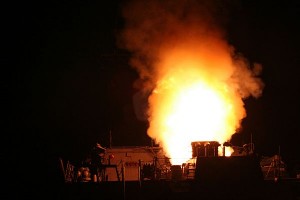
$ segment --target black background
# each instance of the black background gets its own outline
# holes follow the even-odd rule
[[[137,92],[132,85],[139,75],[128,65],[129,53],[116,47],[116,35],[122,27],[123,21],[120,12],[123,1],[74,1],[26,1],[5,7],[3,29],[7,35],[3,37],[7,55],[5,60],[9,74],[4,76],[5,97],[9,96],[7,110],[3,135],[9,138],[2,153],[8,155],[10,161],[21,161],[14,164],[28,165],[36,168],[40,165],[49,167],[59,156],[77,163],[84,157],[98,139],[104,146],[109,147],[109,135],[112,134],[112,145],[133,146],[151,145],[151,140],[146,134],[147,122],[138,119],[134,112],[133,95]],[[300,33],[299,18],[300,4],[292,2],[264,2],[256,1],[234,1],[226,26],[229,42],[251,62],[262,63],[263,69],[261,77],[266,86],[260,99],[251,98],[244,101],[248,117],[242,122],[243,129],[232,137],[232,144],[241,145],[250,141],[251,133],[257,152],[262,155],[272,155],[280,153],[288,164],[293,165],[300,158],[299,137],[299,90],[300,43],[299,39]]]

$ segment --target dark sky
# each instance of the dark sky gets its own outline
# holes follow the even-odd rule
[[[37,2],[25,1],[18,5],[11,5],[12,11],[7,16],[7,29],[11,40],[6,41],[8,45],[7,52],[12,53],[11,61],[18,63],[12,68],[9,82],[13,86],[9,93],[13,98],[11,106],[8,113],[7,134],[12,137],[12,146],[22,151],[28,150],[24,159],[40,159],[59,156],[72,160],[77,160],[84,157],[96,140],[100,140],[104,146],[109,146],[109,133],[112,132],[112,145],[150,145],[150,140],[146,134],[147,122],[138,119],[134,112],[133,97],[136,91],[132,85],[139,75],[128,65],[129,54],[116,46],[116,35],[122,27],[123,23],[120,13],[121,1],[88,1],[74,1],[41,1]],[[300,82],[298,69],[300,65],[300,25],[298,21],[300,12],[300,3],[284,2],[270,3],[255,1],[232,1],[233,6],[230,10],[226,26],[228,34],[228,41],[251,62],[257,62],[262,64],[263,70],[261,77],[266,86],[260,99],[247,99],[245,102],[248,115],[244,121],[242,132],[234,136],[232,142],[238,146],[250,141],[251,133],[258,153],[264,155],[273,155],[278,152],[279,145],[285,159],[294,160],[300,157],[299,138],[300,133],[299,122]]]

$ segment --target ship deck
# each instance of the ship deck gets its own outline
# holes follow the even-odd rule
[[[151,199],[160,200],[203,199],[207,200],[216,199],[232,199],[240,200],[251,199],[294,200],[300,200],[300,183],[299,179],[291,179],[289,180],[281,180],[278,182],[271,181],[253,182],[247,182],[243,181],[227,183],[229,182],[216,182],[206,183],[193,180],[182,180],[178,181],[168,180],[149,180],[141,182],[137,181],[118,181],[112,182],[110,181],[97,183],[93,182],[61,183],[62,184],[50,185],[43,184],[36,187],[32,187],[31,193],[25,193],[29,190],[18,193],[22,196],[14,196],[18,199],[27,199],[28,197],[31,199],[60,199],[64,200],[68,199],[73,200],[97,200],[101,199],[108,200],[146,200]]]

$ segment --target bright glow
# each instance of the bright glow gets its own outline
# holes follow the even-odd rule
[[[222,145],[218,147],[218,154],[219,156],[223,156],[224,154],[224,149],[222,148],[225,148],[225,155],[226,157],[230,157],[234,151],[234,149],[233,148],[229,146],[225,146],[225,147]]]
[[[209,79],[201,78],[201,74],[195,74],[198,70],[173,70],[172,73],[165,77],[158,83],[156,88],[149,100],[151,105],[153,105],[148,133],[156,138],[163,146],[167,154],[170,155],[172,164],[181,164],[191,158],[191,142],[196,141],[217,141],[222,144],[229,139],[238,125],[239,120],[235,120],[234,103],[236,100],[231,97],[232,93],[224,86],[224,82],[220,82],[214,81],[208,82]]]
[[[225,150],[225,155],[226,157],[230,157],[231,155],[234,151],[235,150],[231,147],[227,147],[226,145]]]
[[[141,89],[147,96],[151,93],[148,99],[149,109],[147,113],[149,124],[148,135],[159,143],[171,160],[172,164],[176,165],[181,164],[192,157],[191,142],[196,141],[216,141],[222,144],[231,139],[231,137],[240,127],[242,119],[246,116],[243,100],[250,96],[259,97],[262,90],[263,84],[257,76],[261,69],[260,65],[256,65],[252,68],[244,57],[236,53],[233,47],[225,40],[226,36],[224,31],[220,29],[214,21],[215,17],[211,12],[213,4],[197,1],[168,1],[153,0],[149,1],[134,1],[126,6],[123,13],[126,20],[126,26],[121,34],[122,46],[133,53],[130,63],[138,72],[143,85]]]

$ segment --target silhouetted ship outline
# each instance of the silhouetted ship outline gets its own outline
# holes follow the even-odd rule
[[[157,168],[160,159],[165,159],[158,156],[161,148],[157,147],[115,147],[106,149],[110,157],[114,151],[120,151],[125,156],[129,156],[135,154],[140,151],[150,152],[153,156],[153,162],[143,163],[141,159],[137,162],[122,162],[118,163],[121,168],[118,171],[118,165],[110,162],[103,165],[104,169],[116,174],[117,179],[113,180],[109,180],[106,173],[102,173],[95,180],[86,173],[86,179],[79,180],[76,176],[76,167],[69,163],[69,173],[68,168],[64,168],[64,177],[61,191],[59,197],[65,199],[130,199],[189,199],[276,199],[299,199],[299,178],[292,181],[283,181],[283,176],[279,173],[274,165],[269,165],[268,172],[274,175],[271,179],[266,179],[264,172],[261,165],[261,158],[251,151],[252,144],[244,146],[239,149],[249,149],[227,158],[224,151],[222,157],[216,152],[216,148],[219,144],[213,141],[207,141],[203,142],[195,142],[193,146],[193,158],[189,160],[181,165],[170,165],[168,173],[162,173],[162,169]],[[137,180],[126,180],[126,169],[138,167]],[[203,144],[211,144],[204,148]],[[62,167],[65,162],[61,160]]]

